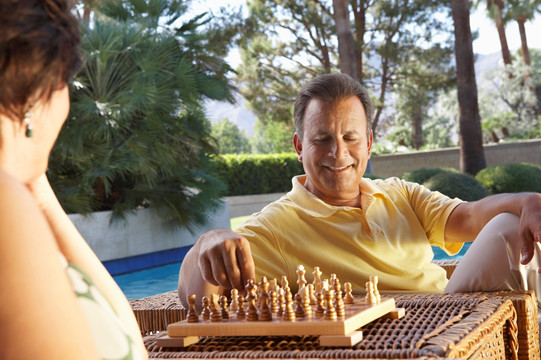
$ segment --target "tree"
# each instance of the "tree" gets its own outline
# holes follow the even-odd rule
[[[252,152],[261,154],[272,153],[277,153],[292,152],[294,149],[292,144],[292,140],[294,131],[294,125],[281,122],[272,121],[265,125],[257,122],[255,126],[254,133],[250,140],[252,145]]]
[[[349,17],[348,0],[333,0],[334,17],[336,25],[336,31],[338,42],[338,47],[340,68],[341,72],[349,75],[355,79],[359,79],[357,72],[357,63],[356,61],[355,46]]]
[[[328,0],[279,1],[275,0],[254,0],[249,2],[251,23],[257,24],[257,30],[246,36],[243,47],[243,65],[238,70],[242,93],[258,117],[264,124],[271,120],[287,122],[291,120],[293,100],[300,86],[315,76],[337,70],[337,63],[344,64],[350,61],[351,49],[347,51],[350,55],[340,55],[338,48],[342,38],[349,38],[346,23],[336,24],[335,15],[344,20],[345,14],[332,13],[333,3]],[[353,17],[347,15],[348,19],[355,21],[350,27],[353,31],[354,48],[357,76],[359,80],[377,94],[375,101],[376,108],[372,131],[377,135],[377,127],[386,103],[386,98],[396,82],[398,69],[417,50],[419,41],[424,48],[445,47],[446,39],[439,43],[435,40],[434,34],[445,34],[450,31],[442,17],[433,14],[448,11],[445,1],[433,0],[409,0],[404,2],[359,0],[350,2]],[[337,2],[335,11],[344,11],[345,5],[343,1]],[[342,37],[337,36],[337,24],[340,29]],[[365,58],[371,59],[366,63],[362,63]]]
[[[469,20],[469,4],[468,0],[452,0],[451,5],[455,36],[455,52],[457,79],[457,92],[459,107],[459,115],[460,163],[460,170],[469,174],[474,175],[479,171],[486,167],[486,163],[483,150],[481,123],[479,113],[477,90],[474,65],[474,56],[472,46],[472,38]]]
[[[250,146],[249,141],[244,132],[245,131],[240,130],[236,124],[231,122],[226,118],[213,124],[211,134],[218,144],[220,154],[238,154],[250,152]]]
[[[114,217],[121,217],[139,207],[150,207],[165,223],[194,230],[196,225],[206,221],[207,213],[218,205],[222,184],[210,175],[210,155],[215,152],[210,135],[210,123],[205,117],[202,105],[204,99],[229,99],[232,90],[224,80],[228,68],[221,59],[215,58],[208,52],[201,52],[202,35],[196,33],[203,20],[201,16],[185,23],[176,29],[168,25],[175,23],[183,14],[184,8],[180,2],[161,0],[134,1],[104,1],[91,26],[84,27],[82,48],[86,61],[70,90],[71,112],[52,152],[49,172],[51,182],[67,212],[85,213],[98,210],[113,210]]]

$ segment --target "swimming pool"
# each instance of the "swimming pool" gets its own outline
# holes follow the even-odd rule
[[[114,276],[115,280],[122,290],[127,298],[132,298],[137,299],[177,289],[178,275],[181,262],[171,264],[165,265],[143,270],[133,272],[126,274]],[[461,258],[462,256],[469,247],[470,243],[466,243],[458,255],[451,257],[447,256],[440,248],[432,247],[435,254],[434,258],[439,260]]]

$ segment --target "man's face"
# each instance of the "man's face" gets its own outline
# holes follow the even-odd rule
[[[330,104],[318,99],[309,100],[303,120],[304,130],[302,143],[296,133],[294,137],[294,144],[307,176],[305,187],[311,192],[330,205],[350,206],[358,206],[360,192],[359,187],[360,181],[366,169],[372,143],[372,134],[368,139],[366,129],[367,123],[364,109],[360,100],[355,95]]]

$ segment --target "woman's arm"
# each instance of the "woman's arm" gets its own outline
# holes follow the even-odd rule
[[[54,193],[45,175],[43,175],[33,183],[27,186],[42,210],[62,253],[66,256],[68,262],[72,263],[80,267],[94,282],[111,304],[124,325],[130,336],[140,349],[142,354],[146,354],[146,350],[142,341],[140,331],[133,312],[129,303],[121,290],[93,251],[82,237],[67,215],[63,210]]]
[[[83,325],[86,321],[76,302],[75,296],[61,263],[54,237],[42,213],[25,187],[5,173],[0,172],[0,208],[2,212],[0,218],[0,321],[2,332],[0,339],[0,359],[28,359],[32,358],[53,359],[97,359],[98,355],[89,328]]]

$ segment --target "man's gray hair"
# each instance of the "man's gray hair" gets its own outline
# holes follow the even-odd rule
[[[303,136],[303,120],[306,108],[310,100],[315,98],[330,103],[352,96],[358,97],[362,104],[365,112],[367,124],[367,138],[370,137],[372,122],[373,110],[370,98],[365,88],[356,80],[348,75],[340,73],[333,73],[320,76],[313,79],[301,88],[297,95],[294,107],[294,115],[296,131],[302,142]]]

